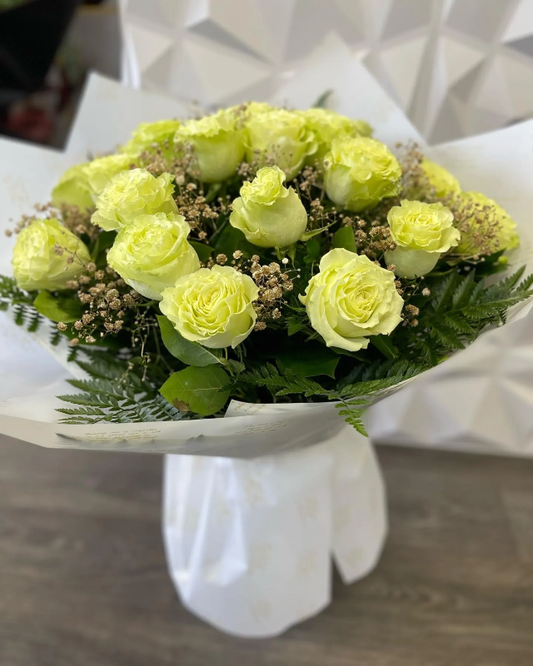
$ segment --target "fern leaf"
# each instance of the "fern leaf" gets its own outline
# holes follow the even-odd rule
[[[469,302],[475,287],[475,271],[471,270],[466,276],[462,277],[460,282],[453,294],[452,300],[454,308],[460,308],[468,304]]]
[[[470,337],[475,335],[475,331],[465,318],[460,314],[451,313],[443,315],[443,320],[449,328],[460,334],[464,334]]]
[[[463,349],[464,345],[459,335],[455,332],[453,328],[448,326],[442,321],[438,322],[434,321],[430,334],[432,337],[436,337],[442,344],[452,350]]]
[[[239,380],[249,384],[267,388],[273,395],[282,396],[293,394],[302,394],[306,397],[317,396],[328,396],[329,392],[318,383],[310,379],[302,378],[287,370],[281,373],[277,367],[270,363],[267,363],[262,366],[242,373],[239,375]]]
[[[513,274],[491,286],[485,289],[483,299],[486,302],[498,300],[510,293],[517,284],[525,271],[525,266],[520,268]]]
[[[368,434],[364,425],[362,418],[365,410],[358,405],[355,405],[350,402],[342,402],[336,405],[340,415],[344,417],[345,421],[357,430],[361,434],[368,438]]]
[[[479,303],[475,305],[467,307],[462,310],[463,314],[469,319],[483,319],[500,318],[502,314],[509,308],[521,302],[527,298],[533,296],[533,292],[527,292],[524,294],[520,294],[516,296],[512,296],[495,301]]]
[[[434,310],[438,312],[449,306],[455,292],[459,278],[458,273],[453,272],[440,283],[434,291],[434,298],[432,299]]]

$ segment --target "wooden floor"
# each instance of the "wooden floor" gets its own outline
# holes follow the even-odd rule
[[[333,604],[319,616],[295,628],[279,639],[256,641],[235,639],[219,634],[186,612],[180,605],[167,576],[160,534],[161,457],[151,456],[52,451],[4,440],[0,444],[0,666],[533,666],[533,462],[383,447],[378,450],[388,484],[392,531],[378,569],[366,579],[348,588],[335,580]]]

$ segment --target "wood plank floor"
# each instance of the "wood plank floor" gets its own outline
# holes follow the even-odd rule
[[[348,588],[335,580],[333,604],[319,616],[295,628],[281,638],[263,641],[241,640],[221,635],[186,612],[180,605],[167,576],[160,534],[161,457],[44,450],[9,440],[0,441],[0,666],[420,666],[533,666],[533,461],[527,461],[384,447],[378,450],[388,484],[392,531],[378,569],[366,579]]]

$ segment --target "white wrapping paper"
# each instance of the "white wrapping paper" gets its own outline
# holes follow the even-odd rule
[[[279,634],[292,625],[320,612],[331,600],[332,554],[345,583],[351,583],[369,573],[377,563],[387,530],[385,493],[380,471],[370,442],[349,427],[344,427],[338,435],[318,446],[299,451],[247,461],[237,461],[225,458],[208,459],[196,456],[166,456],[165,466],[163,526],[169,571],[183,604],[201,618],[225,632],[248,637],[265,637]]]

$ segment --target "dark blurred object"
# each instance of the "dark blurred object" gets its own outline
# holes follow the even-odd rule
[[[39,89],[42,85],[66,30],[81,0],[31,0],[22,4],[18,3],[13,7],[0,11],[0,106],[3,106]]]
[[[83,3],[79,0],[0,0],[0,134],[58,147],[64,145],[82,88],[86,71],[92,68],[114,78],[120,77],[120,36],[116,4],[113,0],[91,0]]]

